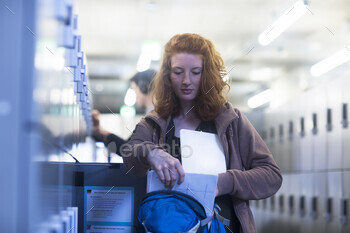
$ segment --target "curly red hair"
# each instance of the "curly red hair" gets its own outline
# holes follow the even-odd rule
[[[212,120],[218,115],[221,108],[227,100],[227,92],[225,97],[223,94],[225,87],[230,88],[227,82],[222,79],[227,74],[225,69],[223,60],[220,55],[216,50],[212,42],[198,34],[186,33],[173,36],[167,43],[164,48],[164,52],[161,64],[160,70],[157,74],[154,80],[154,88],[152,92],[155,102],[155,110],[160,117],[167,117],[170,115],[178,115],[180,111],[180,105],[179,100],[172,88],[170,77],[171,71],[171,57],[176,54],[186,52],[186,53],[203,55],[203,69],[198,93],[194,101],[194,109],[201,120]]]

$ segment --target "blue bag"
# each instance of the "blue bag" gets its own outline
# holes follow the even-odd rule
[[[214,214],[208,217],[203,206],[191,196],[175,191],[168,190],[166,191],[156,191],[147,194],[141,203],[138,214],[138,221],[139,225],[138,232],[145,233],[166,233],[177,232],[200,233],[226,233],[224,225],[229,225],[229,220],[225,219],[218,214],[217,208],[214,209]],[[208,223],[211,222],[210,231],[208,229]]]

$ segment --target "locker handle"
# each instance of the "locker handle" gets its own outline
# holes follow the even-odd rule
[[[303,196],[301,196],[299,202],[299,214],[301,217],[305,215],[305,197]]]
[[[312,131],[313,135],[316,135],[318,131],[317,122],[317,115],[318,114],[314,113],[313,112],[312,117],[313,126]]]
[[[341,121],[343,128],[347,128],[348,126],[348,114],[347,107],[348,107],[347,103],[343,103],[342,106],[342,123]]]
[[[332,131],[332,110],[328,108],[327,111],[327,123],[326,128],[328,132],[331,131]]]
[[[332,218],[331,216],[332,216],[333,205],[332,204],[332,198],[327,198],[326,203],[326,212],[325,217],[326,221],[330,222]]]
[[[295,196],[291,195],[290,194],[288,202],[289,204],[289,213],[292,215],[294,211],[294,197]]]
[[[348,200],[346,199],[342,199],[341,202],[341,224],[345,225],[347,223],[348,211]]]
[[[317,197],[312,197],[311,206],[311,218],[314,219],[317,217]]]
[[[293,124],[293,121],[289,121],[289,124],[288,133],[290,140],[293,136],[294,130]]]
[[[300,120],[300,130],[301,128],[300,132],[300,136],[303,137],[305,136],[305,122],[304,117],[301,117]]]
[[[282,194],[279,198],[279,208],[280,212],[283,212],[284,208],[284,197]]]
[[[272,210],[276,209],[275,208],[275,196],[272,196],[270,200],[270,205]]]
[[[284,131],[283,126],[281,123],[279,126],[279,139],[282,140],[284,135]]]

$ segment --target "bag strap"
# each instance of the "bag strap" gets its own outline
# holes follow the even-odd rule
[[[230,222],[231,221],[227,219],[220,215],[219,212],[221,211],[221,207],[220,209],[219,205],[215,204],[214,210],[214,214],[202,220],[201,221],[201,225],[202,227],[206,225],[215,217],[222,223],[224,224],[222,225],[229,226]]]

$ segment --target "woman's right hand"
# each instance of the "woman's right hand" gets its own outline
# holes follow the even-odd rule
[[[166,188],[173,188],[177,179],[177,175],[179,177],[178,182],[178,184],[180,184],[184,181],[185,175],[185,173],[181,164],[178,159],[175,158],[165,151],[157,148],[152,150],[149,154],[147,158],[148,162],[151,166],[151,167],[158,175],[160,179],[164,184]]]

